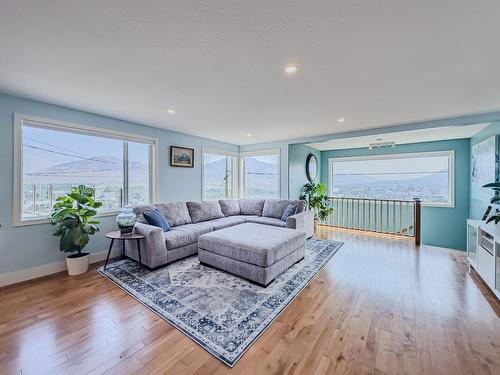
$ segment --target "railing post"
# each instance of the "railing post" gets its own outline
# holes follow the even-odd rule
[[[53,188],[51,184],[49,186],[48,184],[48,189],[49,207],[49,211],[52,211],[53,205]]]
[[[421,242],[421,200],[417,198],[414,199],[415,204],[414,219],[414,226],[415,244],[416,246],[420,246]]]
[[[34,183],[32,186],[32,206],[33,204],[32,211],[33,215],[36,216],[36,186]]]

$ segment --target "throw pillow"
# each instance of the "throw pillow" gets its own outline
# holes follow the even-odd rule
[[[164,232],[168,232],[171,228],[168,222],[164,216],[156,209],[151,211],[145,212],[144,211],[143,216],[147,224],[157,227],[162,228]]]
[[[281,218],[281,221],[286,222],[289,216],[293,216],[296,212],[297,208],[297,205],[289,204],[286,208]]]

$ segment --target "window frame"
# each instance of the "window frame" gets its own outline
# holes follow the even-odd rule
[[[430,207],[453,208],[455,207],[455,150],[446,150],[444,151],[439,151],[396,153],[377,155],[358,156],[348,157],[336,157],[328,158],[328,192],[329,196],[333,196],[333,165],[335,161],[353,161],[393,159],[428,157],[434,157],[443,156],[448,157],[448,202],[444,203],[426,202],[422,200],[422,206]]]
[[[23,174],[23,149],[22,145],[23,139],[23,129],[24,125],[58,131],[118,140],[128,142],[144,143],[150,145],[149,157],[150,189],[149,195],[150,199],[150,203],[158,200],[159,186],[159,139],[154,137],[134,134],[102,128],[95,127],[23,114],[19,113],[14,113],[14,147],[13,170],[14,174],[13,183],[13,223],[14,227],[50,223],[50,217],[42,217],[34,219],[23,220],[22,217],[23,194],[22,196]],[[108,210],[99,212],[97,217],[113,216],[120,212],[120,208],[115,210]],[[128,175],[128,161],[125,154],[124,156],[124,183],[126,183]],[[127,148],[127,144],[125,144],[124,153]]]
[[[237,199],[239,195],[239,153],[223,150],[211,148],[202,147],[201,180],[201,201],[205,200],[204,193],[205,193],[204,188],[205,187],[204,178],[205,170],[204,172],[205,158],[205,153],[209,154],[220,155],[234,158],[232,161],[232,192],[231,197],[225,198],[223,199]]]
[[[245,165],[244,158],[247,157],[255,156],[278,155],[278,177],[277,198],[274,199],[280,199],[281,197],[281,149],[262,149],[264,150],[259,150],[244,152],[239,153],[239,197],[243,199],[245,198]]]

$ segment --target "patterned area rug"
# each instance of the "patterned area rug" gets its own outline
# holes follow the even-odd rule
[[[280,275],[266,288],[260,287],[238,277],[219,270],[201,265],[196,256],[186,258],[154,271],[140,270],[138,263],[128,259],[121,260],[108,265],[106,271],[101,267],[97,270],[177,328],[231,368],[253,343],[310,281],[343,244],[342,242],[317,239],[309,239],[306,244],[306,254],[304,259]]]

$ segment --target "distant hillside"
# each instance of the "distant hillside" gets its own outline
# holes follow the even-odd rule
[[[246,161],[245,168],[246,178],[251,180],[263,188],[270,188],[274,187],[275,183],[276,165],[252,158],[247,158]],[[204,173],[204,181],[206,185],[223,186],[224,182],[225,160],[221,159],[216,161],[205,164]]]
[[[25,184],[38,183],[44,184],[65,183],[73,182],[76,178],[83,183],[98,183],[122,178],[123,160],[113,157],[104,155],[102,156],[66,162],[59,164],[27,174],[23,178]],[[148,163],[129,161],[129,172],[131,176],[136,177],[147,176],[148,172]]]
[[[380,186],[397,185],[403,183],[406,185],[431,186],[442,187],[447,186],[448,182],[447,174],[443,173],[436,173],[434,174],[420,177],[400,179],[382,180],[374,178],[371,176],[362,176],[356,175],[352,176],[346,175],[336,176],[335,181],[335,186],[358,185],[373,185]]]
[[[269,163],[253,158],[246,158],[245,168],[245,172],[248,173],[269,173],[273,174],[276,173],[276,166],[275,164]]]
[[[337,187],[338,186],[357,184],[364,184],[379,181],[369,176],[349,175],[334,175],[334,179],[335,179],[334,183]]]

